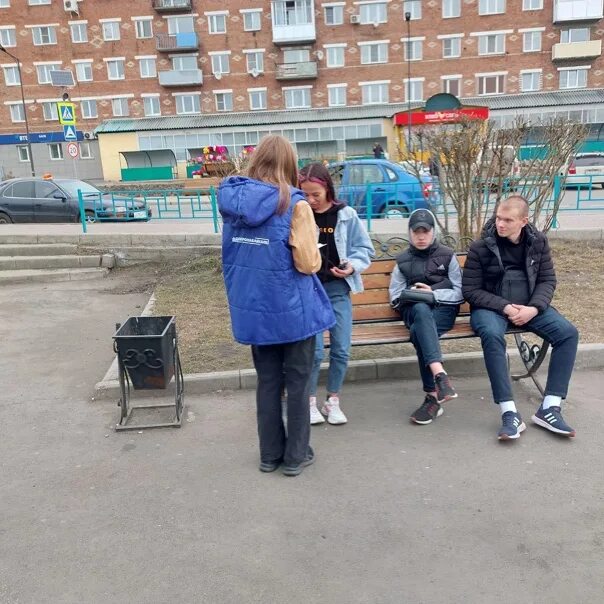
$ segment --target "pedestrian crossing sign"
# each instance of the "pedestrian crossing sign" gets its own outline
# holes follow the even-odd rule
[[[64,139],[66,141],[77,141],[77,133],[75,127],[76,126],[65,125],[64,127],[63,125]]]
[[[58,102],[57,106],[60,124],[65,125],[75,126],[76,122],[75,111],[75,104],[68,102]]]

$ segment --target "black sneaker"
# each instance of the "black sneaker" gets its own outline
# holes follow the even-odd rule
[[[296,476],[300,474],[306,466],[308,466],[314,463],[314,453],[313,449],[309,445],[309,449],[305,459],[301,463],[297,464],[284,465],[282,471],[285,476]]]
[[[459,397],[455,391],[451,385],[449,378],[447,374],[442,372],[435,376],[436,392],[437,398],[437,402],[442,403],[447,401]]]
[[[498,439],[501,440],[516,439],[520,437],[520,433],[526,429],[526,427],[519,413],[510,411],[506,411],[502,416],[502,426],[498,433]]]
[[[412,422],[423,425],[428,424],[438,417],[443,414],[443,409],[434,396],[427,394],[422,405],[412,414],[410,418]]]
[[[536,424],[552,432],[570,437],[575,437],[576,432],[564,420],[561,414],[561,408],[558,406],[553,406],[546,409],[540,407],[532,417],[532,421]]]
[[[276,471],[281,464],[283,460],[278,460],[276,461],[261,461],[259,465],[259,469],[261,472],[268,473]]]

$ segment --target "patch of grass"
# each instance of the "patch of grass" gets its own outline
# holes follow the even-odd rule
[[[208,256],[178,265],[163,265],[153,267],[157,278],[155,315],[176,315],[179,343],[184,369],[186,373],[217,371],[252,367],[250,348],[233,342],[229,314],[218,256]],[[604,288],[604,241],[570,241],[554,240],[551,242],[558,281],[553,305],[579,328],[582,343],[604,342],[604,322],[598,300]],[[352,359],[388,358],[415,354],[412,346],[408,344],[359,347],[353,348]],[[476,339],[443,342],[443,352],[480,351],[480,342]]]

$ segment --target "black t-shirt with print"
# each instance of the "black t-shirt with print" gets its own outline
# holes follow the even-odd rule
[[[322,260],[321,268],[317,274],[322,283],[339,279],[331,274],[330,269],[339,266],[340,260],[335,243],[335,229],[337,222],[337,213],[342,206],[338,205],[333,205],[330,209],[322,213],[313,212],[316,224],[319,229],[319,238],[318,242],[325,245],[320,248]]]

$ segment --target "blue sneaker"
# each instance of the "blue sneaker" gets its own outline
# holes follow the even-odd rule
[[[540,406],[536,413],[532,417],[532,421],[536,424],[552,432],[570,437],[575,437],[576,434],[575,430],[566,423],[561,414],[561,408],[558,406],[554,406],[544,409]]]
[[[520,437],[520,433],[527,428],[518,412],[507,411],[502,416],[502,426],[498,433],[498,439],[501,440],[516,439]]]

